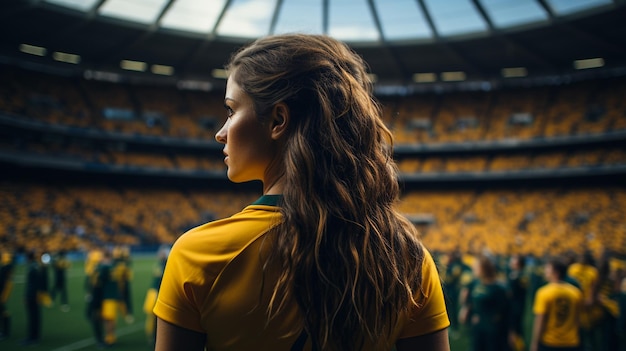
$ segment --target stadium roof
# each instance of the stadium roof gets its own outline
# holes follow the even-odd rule
[[[621,0],[217,0],[22,0],[0,2],[0,59],[17,64],[31,63],[62,71],[86,72],[93,76],[131,72],[136,75],[170,77],[177,80],[215,81],[224,73],[219,71],[233,50],[255,38],[274,33],[298,32],[327,34],[347,42],[364,57],[379,82],[402,85],[454,81],[499,79],[569,73],[584,69],[626,67],[626,1]]]

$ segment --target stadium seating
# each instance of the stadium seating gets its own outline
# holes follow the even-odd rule
[[[626,92],[626,79],[572,83],[567,85],[529,88],[512,88],[490,91],[437,94],[432,93],[403,97],[381,97],[385,120],[395,134],[396,143],[463,142],[484,140],[525,139],[587,134],[626,129],[626,106],[623,97]],[[0,89],[0,110],[27,118],[35,118],[46,122],[136,134],[212,139],[216,130],[223,122],[222,92],[203,92],[179,90],[171,86],[143,86],[55,76],[2,66],[0,70],[7,82]]]
[[[608,248],[623,253],[626,248],[626,227],[623,223],[623,209],[626,204],[626,188],[595,188],[571,189],[559,188],[509,190],[429,192],[421,191],[409,192],[402,197],[401,210],[412,218],[431,214],[435,219],[434,223],[422,226],[422,238],[429,248],[440,251],[449,251],[459,248],[463,252],[479,253],[486,249],[496,254],[509,254],[518,253],[533,254],[540,257],[548,253],[581,252],[585,249],[590,249],[599,255],[603,249]]]
[[[597,251],[610,246],[626,254],[626,231],[622,217],[626,202],[626,189],[595,184],[590,187],[561,187],[476,190],[472,188],[450,191],[408,191],[403,194],[399,209],[412,218],[429,218],[428,222],[416,222],[427,245],[434,250],[447,251],[459,246],[466,252],[477,252],[486,248],[496,253],[530,253],[541,255],[547,251],[579,251],[587,247]],[[16,247],[55,250],[61,248],[82,249],[103,243],[126,244],[170,243],[188,228],[212,219],[228,216],[254,200],[258,194],[236,193],[231,190],[191,190],[138,187],[121,184],[110,187],[99,185],[81,186],[68,184],[61,186],[0,180],[0,198],[4,199],[0,213],[0,238]],[[509,88],[490,91],[431,93],[408,96],[380,97],[385,122],[394,134],[396,145],[432,145],[473,143],[478,141],[535,140],[613,132],[626,130],[626,79],[614,79],[529,88]],[[211,140],[226,118],[222,105],[223,93],[179,90],[172,86],[141,86],[50,75],[0,66],[4,84],[0,85],[0,112],[18,120],[34,120],[52,125],[77,127],[137,135]],[[626,165],[626,154],[621,143],[611,144],[582,144],[569,147],[463,153],[404,153],[397,158],[400,171],[407,174],[459,174],[471,172],[502,172]],[[106,142],[41,133],[37,135],[5,134],[0,141],[0,151],[25,153],[118,167],[142,167],[223,172],[225,168],[221,155],[208,155],[203,152],[182,152],[128,148],[121,142]]]
[[[626,126],[626,107],[623,97],[626,92],[626,82],[623,78],[599,82],[583,82],[560,86],[508,89],[486,92],[435,94],[419,96],[409,96],[404,100],[382,98],[383,104],[391,103],[395,112],[385,114],[386,118],[392,118],[389,124],[393,129],[399,143],[448,142],[513,139],[527,139],[606,132],[612,130],[623,130]]]
[[[0,218],[3,224],[0,228],[0,236],[15,248],[56,251],[62,248],[73,250],[86,249],[94,245],[113,244],[129,244],[171,243],[187,229],[213,219],[226,217],[235,213],[254,200],[257,195],[230,192],[200,191],[188,192],[175,189],[163,189],[128,187],[82,186],[55,186],[28,183],[0,182],[0,194],[3,200]]]

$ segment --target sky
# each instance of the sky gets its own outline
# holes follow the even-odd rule
[[[44,0],[49,3],[66,7],[85,13],[95,11],[100,16],[111,17],[155,27],[204,35],[243,38],[254,38],[270,34],[297,32],[313,34],[327,34],[344,41],[369,42],[404,40],[431,40],[436,38],[481,33],[512,27],[550,21],[551,16],[565,16],[582,11],[611,4],[612,0],[547,0],[548,10],[536,0],[479,0],[480,8],[470,0],[357,0],[328,0],[326,10],[321,0],[175,0],[168,6],[169,0],[107,0],[96,9],[99,0]]]

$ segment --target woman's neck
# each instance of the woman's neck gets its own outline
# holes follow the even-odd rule
[[[284,169],[281,162],[274,160],[266,169],[263,181],[263,195],[278,195],[283,194],[285,179],[285,174]]]
[[[274,179],[263,183],[263,195],[278,195],[283,194],[284,186],[284,177],[281,175]]]

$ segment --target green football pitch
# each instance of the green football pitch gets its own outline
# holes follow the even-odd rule
[[[70,310],[66,312],[61,311],[58,295],[54,305],[48,308],[42,308],[42,332],[40,344],[25,347],[20,345],[20,341],[24,339],[26,335],[25,307],[23,301],[24,279],[24,264],[18,265],[13,276],[14,286],[7,305],[11,318],[11,334],[7,339],[0,341],[0,350],[5,351],[21,350],[38,351],[59,351],[94,350],[98,349],[89,324],[85,317],[84,274],[82,262],[74,261],[68,272],[68,293]],[[133,296],[133,315],[135,320],[131,323],[126,323],[121,317],[117,323],[117,343],[109,350],[122,351],[152,350],[153,348],[148,342],[144,329],[145,317],[143,306],[145,295],[151,283],[151,269],[156,260],[155,256],[133,257],[132,267],[133,271],[133,278],[131,289]],[[450,339],[452,351],[467,351],[468,339],[466,333],[457,333]],[[49,281],[52,282],[52,274]]]
[[[21,264],[17,266],[13,278],[14,285],[8,303],[7,307],[11,316],[11,333],[10,337],[0,342],[0,350],[7,351],[19,350],[48,351],[94,350],[98,349],[89,323],[85,316],[85,302],[83,262],[74,261],[68,272],[68,294],[70,310],[66,312],[61,311],[59,295],[52,307],[42,307],[42,334],[39,344],[32,346],[24,347],[19,344],[26,336],[26,319],[23,298],[25,265]],[[131,289],[133,297],[132,303],[134,322],[126,323],[122,317],[117,321],[117,343],[110,349],[119,351],[134,350],[149,350],[154,348],[148,344],[144,329],[145,317],[143,310],[143,302],[147,291],[151,283],[152,267],[156,260],[156,256],[134,257],[132,262],[133,278]],[[52,282],[52,275],[50,271],[50,285]]]

